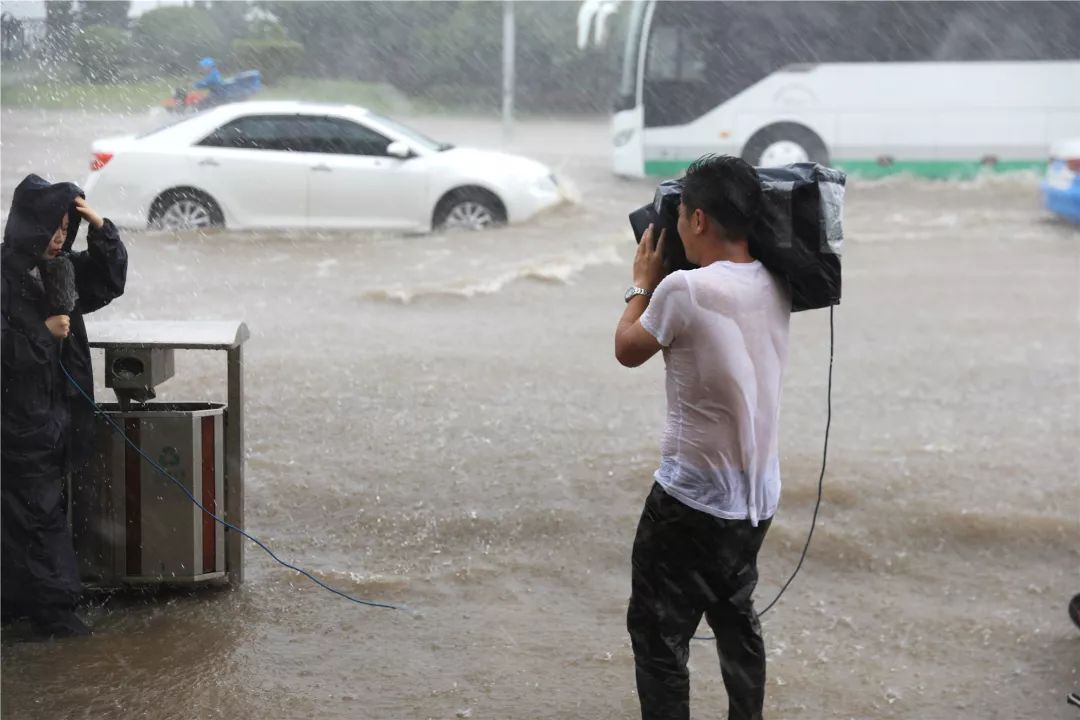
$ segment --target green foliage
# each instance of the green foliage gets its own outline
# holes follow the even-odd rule
[[[119,82],[134,82],[170,77],[173,84],[188,84],[201,74],[196,63],[204,55],[218,59],[225,75],[252,68],[259,69],[269,85],[263,96],[279,96],[287,87],[299,97],[317,83],[330,94],[352,88],[393,88],[395,104],[406,103],[415,108],[497,112],[501,102],[503,2],[303,2],[264,0],[228,2],[217,0],[189,6],[165,6],[144,13],[133,27],[130,64],[120,69]],[[615,17],[607,47],[582,51],[576,47],[576,22],[579,3],[522,0],[513,4],[516,21],[516,109],[527,113],[608,112],[618,79],[618,54],[624,43]],[[119,43],[115,37],[80,37],[78,54],[83,76],[97,82],[114,77],[119,61],[110,67],[106,41]],[[69,30],[74,16],[71,2],[47,2],[50,31],[59,42]],[[57,83],[70,64],[52,62],[41,82]],[[90,13],[96,3],[87,0],[77,5],[82,13]],[[5,92],[21,97],[5,80]],[[117,44],[116,59],[123,59],[123,48]]]
[[[145,112],[147,108],[158,106],[163,100],[171,96],[176,86],[184,83],[182,78],[159,78],[151,81],[129,82],[101,85],[90,85],[76,78],[66,81],[29,81],[25,78],[14,79],[5,74],[0,80],[0,105],[4,108],[33,108],[90,110],[104,112]],[[266,88],[260,97],[264,99],[300,100],[335,103],[350,103],[390,114],[415,112],[418,108],[390,86],[339,80],[317,80],[293,77],[285,79],[274,85]],[[436,109],[421,105],[422,110]]]
[[[47,53],[55,60],[66,60],[70,55],[74,26],[73,2],[69,0],[56,0],[45,3],[46,16],[45,20],[46,30],[46,45]]]
[[[266,88],[259,97],[268,100],[302,100],[317,102],[352,104],[389,114],[406,114],[416,111],[416,106],[391,86],[353,81],[335,80],[325,80],[296,77],[290,77]]]
[[[150,82],[96,85],[78,81],[46,81],[36,82],[24,80],[12,81],[4,77],[0,85],[0,104],[5,108],[72,109],[105,112],[144,112],[149,108],[158,106],[165,97],[170,97],[176,84],[176,79],[161,79]]]
[[[551,2],[516,2],[517,46],[516,70],[518,93],[516,103],[521,109],[544,113],[566,110],[608,112],[616,89],[619,36],[613,37],[606,48],[579,50],[576,44],[577,3]]]
[[[437,21],[422,24],[415,32],[415,41],[409,44],[418,55],[418,62],[408,64],[399,78],[407,85],[425,91],[449,84],[479,87],[493,87],[501,94],[502,58],[502,3],[469,3],[434,8],[435,12],[450,11]]]
[[[93,25],[82,28],[76,33],[73,44],[74,58],[80,69],[83,78],[93,83],[104,83],[115,82],[119,77],[122,69],[130,59],[131,42],[127,33],[120,28],[101,25]]]
[[[302,3],[285,1],[257,3],[259,7],[266,9],[279,19],[291,38],[305,46],[305,58],[302,68],[306,75],[331,78],[356,79],[364,76],[360,69],[368,64],[367,44],[378,37],[377,17],[382,11],[376,3],[352,2],[345,3],[316,1]],[[397,3],[384,3],[389,6]]]
[[[79,22],[84,27],[99,25],[125,29],[128,25],[128,15],[131,4],[128,0],[83,0],[79,4]]]
[[[205,56],[218,57],[227,47],[223,33],[209,12],[203,8],[171,6],[151,10],[140,16],[134,30],[134,46],[141,59],[157,67],[162,74],[181,72],[195,73],[199,59]]]
[[[249,36],[250,30],[247,16],[252,7],[247,3],[235,0],[218,0],[207,4],[206,10],[223,35],[226,45],[230,45],[234,40]]]
[[[447,104],[468,104],[472,108],[496,109],[501,98],[503,3],[492,2],[261,2],[256,5],[277,15],[291,37],[301,42],[307,50],[299,71],[309,76],[351,79],[392,84],[408,95]],[[579,4],[566,2],[515,2],[517,106],[523,110],[551,112],[569,110],[608,111],[615,88],[617,52],[621,45],[616,35],[604,49],[581,52],[576,46],[576,20]]]
[[[246,28],[245,39],[264,39],[285,40],[290,39],[285,27],[277,17],[261,6],[254,6],[249,8],[245,16]]]
[[[235,70],[259,69],[265,83],[272,84],[294,73],[304,55],[304,47],[300,43],[284,39],[243,39],[232,42],[233,64]]]

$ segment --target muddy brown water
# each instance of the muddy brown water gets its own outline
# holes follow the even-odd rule
[[[253,334],[247,349],[247,526],[281,554],[352,594],[409,606],[400,612],[359,607],[326,593],[249,546],[246,583],[235,591],[89,609],[94,638],[29,645],[7,635],[2,646],[2,713],[9,718],[635,718],[632,654],[624,627],[632,535],[657,459],[664,401],[660,360],[631,372],[613,359],[612,336],[629,280],[632,245],[625,214],[651,197],[651,185],[611,175],[605,122],[554,119],[521,122],[508,148],[543,160],[570,183],[579,201],[523,225],[480,234],[124,233],[131,257],[128,292],[98,317],[145,319],[245,319]],[[785,597],[763,620],[769,659],[767,718],[1076,718],[1064,695],[1080,689],[1080,631],[1066,619],[1066,602],[1080,590],[1080,232],[1041,211],[1036,177],[1022,174],[963,182],[853,181],[847,194],[844,304],[837,308],[832,431],[821,516],[805,566]],[[760,557],[759,605],[771,599],[797,562],[813,510],[825,422],[829,315],[819,311],[795,315],[782,415],[783,492],[780,509]],[[15,184],[30,170],[58,179],[84,180],[92,138],[148,128],[161,118],[4,110],[0,194],[5,213]],[[177,377],[160,388],[165,400],[224,399],[224,358],[211,354],[178,354]],[[695,642],[691,656],[694,717],[724,716],[726,700],[713,647]],[[436,139],[499,148],[499,125],[487,119],[420,117],[409,121]]]

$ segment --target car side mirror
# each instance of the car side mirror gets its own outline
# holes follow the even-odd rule
[[[401,159],[409,159],[414,155],[408,144],[402,141],[394,141],[389,144],[386,149],[386,154],[389,156]]]

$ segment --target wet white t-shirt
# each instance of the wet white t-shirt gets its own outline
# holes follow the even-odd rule
[[[778,427],[783,372],[787,362],[790,298],[782,282],[758,261],[743,263],[719,261],[701,269],[673,272],[659,284],[639,322],[662,345],[666,368],[667,416],[659,466],[654,479],[672,496],[691,507],[724,519],[750,519],[754,525],[776,513],[781,488],[778,445]]]

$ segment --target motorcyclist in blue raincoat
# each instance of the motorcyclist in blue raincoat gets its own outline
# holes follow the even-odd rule
[[[205,89],[210,93],[210,103],[220,101],[223,96],[223,91],[224,85],[222,76],[213,58],[205,57],[200,60],[199,64],[204,73],[204,77],[193,84],[194,88]]]

